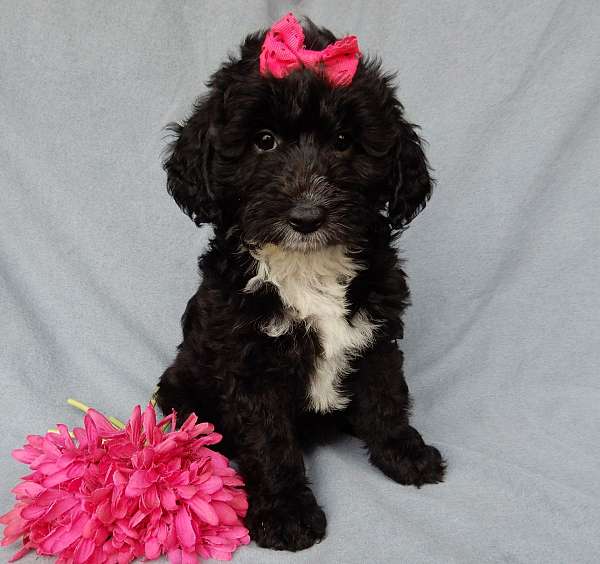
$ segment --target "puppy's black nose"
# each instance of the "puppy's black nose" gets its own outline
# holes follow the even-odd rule
[[[290,210],[288,220],[293,229],[302,233],[310,233],[315,231],[322,225],[326,218],[326,213],[324,208],[310,203],[298,203]]]

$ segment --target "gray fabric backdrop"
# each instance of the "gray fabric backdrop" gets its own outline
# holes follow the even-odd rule
[[[180,340],[179,317],[197,282],[195,258],[205,247],[208,230],[197,230],[167,196],[161,164],[165,123],[185,117],[208,75],[247,32],[266,26],[290,8],[340,33],[356,33],[365,52],[381,54],[386,68],[398,71],[399,92],[411,119],[422,125],[438,186],[430,205],[400,241],[414,293],[404,343],[408,380],[415,399],[415,424],[449,459],[447,483],[418,490],[396,485],[370,467],[358,443],[348,438],[308,456],[309,475],[329,517],[328,537],[321,545],[294,555],[244,547],[234,556],[237,563],[493,562],[598,563],[600,545],[599,414],[600,210],[600,4],[596,1],[425,2],[363,1],[339,2],[24,2],[0,3],[0,197],[0,360],[2,431],[0,438],[0,509],[11,506],[10,488],[25,469],[9,457],[28,432],[43,432],[56,421],[77,424],[81,417],[63,402],[70,395],[125,418],[135,403],[145,402]]]

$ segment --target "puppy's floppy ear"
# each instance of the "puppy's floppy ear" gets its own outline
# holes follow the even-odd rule
[[[392,176],[392,191],[388,206],[388,216],[391,226],[395,229],[405,228],[425,207],[431,195],[433,185],[433,181],[429,173],[429,166],[423,150],[421,140],[416,131],[417,127],[409,123],[400,115],[398,121],[397,142],[395,152],[397,163]]]
[[[163,165],[167,175],[167,189],[181,209],[198,225],[205,223],[216,223],[219,217],[219,213],[213,193],[211,167],[213,155],[213,149],[211,141],[210,118],[210,99],[206,98],[198,103],[191,118],[185,124],[173,124],[169,127],[176,137],[175,141],[171,145],[171,151]]]

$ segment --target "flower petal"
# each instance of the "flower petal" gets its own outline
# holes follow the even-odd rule
[[[193,529],[190,516],[187,510],[183,507],[181,507],[175,516],[175,525],[177,537],[183,547],[194,547],[196,540],[196,536]]]
[[[248,508],[248,502],[246,496],[241,492],[239,492],[239,495],[235,495],[233,499],[229,503],[241,516],[245,516],[246,512]]]
[[[144,550],[145,558],[149,560],[153,560],[158,558],[161,553],[161,547],[159,542],[156,537],[152,537],[145,541]]]
[[[151,442],[154,435],[154,431],[156,427],[156,414],[154,409],[152,405],[149,403],[142,416],[142,424],[144,432],[148,441]]]
[[[86,414],[84,417],[84,426],[87,439],[89,445],[96,445],[99,438],[98,431],[94,422],[93,418]]]
[[[178,486],[176,489],[178,494],[184,499],[190,499],[195,496],[199,489],[199,486],[189,485],[182,486]]]
[[[113,483],[118,486],[124,486],[128,483],[128,479],[124,473],[118,470],[116,470],[113,474]]]
[[[213,547],[208,547],[209,557],[213,559],[223,561],[227,561],[231,560],[232,556],[231,552],[226,551]]]
[[[242,526],[234,526],[230,527],[224,528],[219,532],[224,538],[231,539],[237,539],[244,540],[248,535],[248,529]]]
[[[14,554],[12,556],[9,560],[8,562],[11,563],[16,561],[20,559],[30,552],[32,549],[32,547],[26,546],[24,546]]]
[[[215,511],[218,515],[220,524],[231,525],[235,525],[239,523],[238,515],[232,507],[223,502],[217,501],[213,501],[212,506]]]
[[[11,454],[17,461],[24,463],[28,465],[32,463],[39,455],[40,453],[30,448],[24,447],[25,448],[17,449],[13,450]]]
[[[202,484],[200,488],[202,492],[209,495],[215,492],[223,487],[223,482],[221,478],[217,476],[213,476],[207,480]]]
[[[201,519],[207,523],[211,525],[219,525],[219,519],[218,515],[211,505],[206,501],[199,496],[196,496],[187,502],[188,505],[197,516]]]
[[[164,430],[164,429],[167,425],[168,424],[169,425],[171,430],[174,430],[176,426],[176,414],[174,410],[171,414],[165,417],[157,423],[157,427],[158,427]]]
[[[39,544],[40,548],[48,554],[58,554],[74,543],[82,535],[83,529],[88,518],[85,514],[81,514],[71,525],[70,529],[61,528],[57,528]]]
[[[11,491],[16,495],[17,499],[21,499],[25,497],[29,498],[33,498],[44,491],[46,491],[44,487],[37,483],[32,481],[25,481],[15,486]]]
[[[197,556],[195,552],[183,550],[182,553],[182,564],[197,564],[198,560]]]
[[[65,447],[70,449],[75,448],[75,445],[72,438],[69,433],[67,425],[61,424],[57,424],[57,428],[62,439],[63,439]]]
[[[160,506],[160,500],[157,491],[156,486],[153,485],[147,489],[142,495],[142,503],[145,508],[150,511]]]
[[[157,454],[162,455],[169,452],[173,450],[178,446],[176,442],[169,438],[156,445],[154,449]]]
[[[78,543],[73,555],[73,564],[84,564],[92,555],[94,553],[95,545],[93,541],[89,539],[81,539]]]
[[[98,519],[103,523],[107,525],[114,521],[114,517],[111,509],[111,505],[110,500],[107,499],[100,504],[96,509],[95,514]]]
[[[165,488],[160,491],[160,500],[163,508],[169,511],[173,511],[177,509],[176,498],[175,494],[173,492],[170,488]]]
[[[138,510],[131,518],[129,522],[129,526],[130,528],[135,529],[147,516],[149,514]]]
[[[37,519],[44,515],[48,511],[48,507],[35,504],[30,504],[23,509],[21,513],[22,518],[29,521]]]
[[[137,497],[141,495],[144,491],[147,488],[152,484],[148,479],[147,471],[143,470],[138,470],[133,473],[130,478],[125,490],[125,495],[128,497]]]
[[[136,405],[128,422],[126,425],[126,431],[130,439],[131,443],[137,446],[138,445],[141,433],[141,409],[139,405]]]
[[[181,426],[179,431],[183,431],[187,432],[191,430],[192,430],[196,423],[198,418],[196,414],[192,412]]]
[[[109,420],[109,419],[99,412],[91,408],[86,412],[86,417],[90,418],[94,423],[96,429],[99,435],[103,437],[109,437],[116,434],[122,433],[122,431],[116,428]]]

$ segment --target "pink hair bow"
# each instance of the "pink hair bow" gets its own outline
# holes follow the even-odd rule
[[[292,13],[289,13],[273,25],[266,35],[260,56],[260,71],[262,75],[271,75],[277,78],[284,78],[294,70],[303,67],[323,73],[329,83],[333,86],[345,86],[350,84],[355,74],[361,54],[358,45],[358,39],[354,36],[347,36],[329,45],[323,51],[316,51],[305,49],[304,44],[304,31]]]

